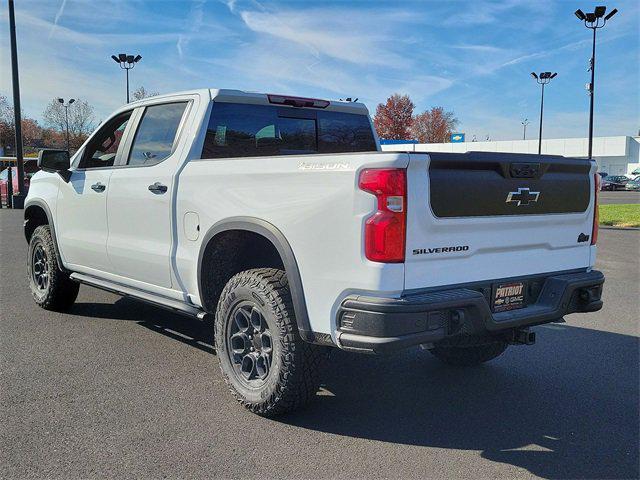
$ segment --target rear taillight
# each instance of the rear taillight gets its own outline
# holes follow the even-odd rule
[[[359,182],[359,188],[376,196],[377,200],[377,211],[366,220],[364,234],[365,256],[372,261],[390,263],[404,262],[405,256],[406,208],[406,169],[365,169],[360,173]]]
[[[597,172],[594,176],[594,211],[592,231],[591,241],[591,245],[596,245],[598,236],[599,222],[599,204],[598,199],[599,193],[601,186],[601,176]]]

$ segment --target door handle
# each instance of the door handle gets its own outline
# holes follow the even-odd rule
[[[148,190],[154,193],[155,194],[163,194],[167,192],[167,186],[160,183],[160,182],[156,182],[153,184],[148,186]]]
[[[92,190],[93,190],[100,193],[104,191],[106,188],[107,187],[103,184],[99,182],[95,183],[96,184],[91,185]]]

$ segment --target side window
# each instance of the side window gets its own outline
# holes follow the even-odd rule
[[[161,162],[171,154],[176,136],[177,131],[187,104],[186,102],[150,106],[146,108],[135,136],[127,165],[146,166],[153,165]]]
[[[113,166],[118,148],[119,147],[127,124],[131,116],[132,112],[128,111],[114,118],[99,130],[87,147],[77,168],[87,169]]]

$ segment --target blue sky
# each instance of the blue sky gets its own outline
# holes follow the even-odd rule
[[[325,98],[358,97],[372,110],[394,92],[410,94],[419,111],[437,105],[454,111],[460,122],[459,130],[478,138],[521,139],[523,118],[529,118],[528,138],[536,138],[539,109],[539,89],[528,72],[551,70],[559,73],[545,92],[545,138],[587,136],[588,98],[583,85],[588,81],[587,62],[590,55],[591,33],[573,16],[574,9],[592,10],[596,3],[536,0],[395,2],[391,1],[288,2],[196,0],[192,1],[132,0],[101,1],[51,0],[16,0],[19,57],[23,108],[26,114],[39,119],[46,103],[53,97],[82,97],[95,106],[98,121],[124,102],[124,74],[109,57],[120,52],[142,54],[143,60],[131,71],[132,89],[140,85],[161,93],[203,87],[233,88]],[[640,126],[640,2],[624,0],[608,6],[620,11],[599,34],[596,80],[596,135],[636,135]],[[7,3],[0,4],[0,94],[11,96]]]

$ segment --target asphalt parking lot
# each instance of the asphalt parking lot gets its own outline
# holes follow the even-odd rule
[[[635,204],[640,203],[640,191],[600,191],[599,194],[599,204]]]
[[[364,356],[336,351],[327,367],[323,389],[308,410],[274,420],[261,419],[241,409],[226,391],[212,349],[211,326],[84,286],[71,313],[61,314],[42,311],[31,301],[24,271],[26,246],[21,230],[21,211],[0,210],[0,478],[294,478],[639,478],[639,271],[640,231],[601,230],[598,267],[606,273],[605,308],[596,314],[567,316],[567,323],[537,327],[538,343],[531,347],[512,347],[501,358],[483,366],[466,370],[442,366],[426,352],[413,350],[391,357]]]

